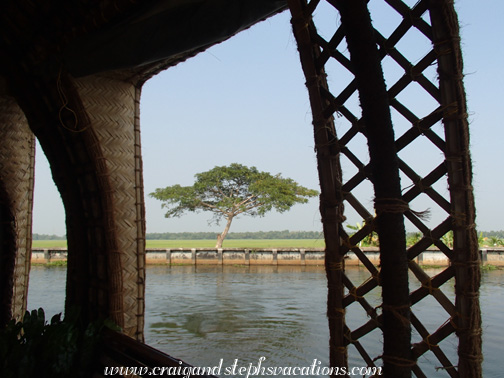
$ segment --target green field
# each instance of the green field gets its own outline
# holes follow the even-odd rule
[[[66,248],[67,246],[67,241],[65,240],[33,240],[32,244],[32,248]]]
[[[265,239],[261,240],[257,239],[232,239],[224,241],[223,248],[324,248],[324,239]],[[215,247],[216,240],[146,240],[146,248],[211,248]],[[33,248],[66,248],[66,240],[33,240]]]

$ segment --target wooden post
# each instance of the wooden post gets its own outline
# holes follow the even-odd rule
[[[245,257],[245,261],[246,265],[249,265],[250,267],[250,253],[249,249],[245,249],[244,252]]]
[[[488,262],[488,250],[485,248],[480,251],[481,255],[481,260],[483,265],[486,265]]]
[[[197,249],[193,248],[191,250],[191,262],[194,266],[195,265],[197,264],[196,257],[196,250]]]

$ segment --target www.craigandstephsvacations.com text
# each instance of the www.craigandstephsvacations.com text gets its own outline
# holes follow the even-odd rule
[[[187,378],[204,375],[240,377],[248,378],[253,377],[278,376],[276,377],[293,376],[303,376],[307,377],[326,376],[354,376],[367,377],[378,376],[382,374],[382,367],[355,367],[351,368],[337,367],[329,367],[321,366],[321,361],[314,359],[312,364],[308,366],[281,367],[275,366],[267,366],[263,364],[267,359],[261,356],[256,364],[250,363],[243,366],[239,366],[239,359],[235,359],[231,365],[226,366],[222,358],[217,366],[210,367],[184,366],[181,360],[179,366],[146,368],[148,367],[105,367],[104,372],[104,376],[112,376],[116,375],[123,376],[135,375],[140,376],[175,376]]]

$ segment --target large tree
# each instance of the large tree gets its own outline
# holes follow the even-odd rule
[[[241,214],[253,216],[263,216],[268,212],[274,209],[281,213],[287,211],[297,203],[306,203],[309,197],[315,197],[319,192],[301,186],[292,179],[284,178],[279,174],[275,175],[265,172],[258,171],[256,167],[248,167],[234,163],[229,166],[218,166],[206,172],[196,174],[194,186],[184,186],[176,185],[156,189],[150,196],[163,202],[162,207],[169,209],[164,216],[168,218],[180,216],[186,212],[208,211],[213,213],[213,219],[218,225],[220,220],[225,219],[226,225],[222,233],[218,235],[216,248],[220,248],[234,218]]]

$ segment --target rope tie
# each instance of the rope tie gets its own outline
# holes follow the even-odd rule
[[[459,292],[459,293],[464,295],[466,298],[471,299],[478,299],[479,297],[479,292],[475,291],[468,291],[461,289]]]
[[[436,372],[440,370],[446,370],[451,369],[458,368],[458,365],[451,365],[449,366],[435,367]]]
[[[342,271],[344,266],[343,262],[330,262],[329,265],[329,270],[334,271]]]
[[[365,297],[357,295],[357,287],[353,286],[349,291],[349,295],[350,295],[355,299],[353,300],[357,301]]]
[[[464,359],[479,363],[483,362],[483,358],[482,354],[475,354],[459,352],[459,357]]]
[[[410,324],[410,320],[399,312],[400,310],[409,309],[410,305],[409,304],[405,305],[398,305],[400,306],[382,304],[381,306],[383,310],[391,312],[404,326],[409,326]]]
[[[473,186],[468,184],[459,185],[455,185],[451,184],[449,188],[450,190],[467,191],[471,191],[473,190]]]
[[[423,184],[423,181],[420,177],[420,179],[416,181],[414,185],[417,186],[417,187],[422,193],[427,191],[427,190],[431,188],[431,186],[427,186]]]
[[[427,335],[424,339],[423,341],[427,344],[428,348],[431,350],[435,347],[439,347],[439,345],[437,344],[432,344],[429,339],[432,335]]]
[[[353,344],[357,342],[357,340],[352,339],[351,335],[351,331],[349,330],[347,330],[344,335],[344,336],[348,341],[348,342]]]
[[[375,206],[376,214],[378,215],[382,213],[403,213],[410,210],[409,206],[407,202],[401,199],[397,198],[381,198],[379,199],[375,199]]]
[[[318,75],[311,75],[313,76],[306,77],[305,86],[309,88],[314,86],[319,87],[322,81],[321,77]],[[315,123],[315,119],[313,122]]]
[[[343,308],[334,308],[333,310],[337,313],[342,315],[344,316],[346,312],[347,311]]]
[[[473,260],[471,261],[467,261],[463,262],[459,261],[454,261],[453,260],[452,265],[456,267],[469,268],[479,267],[481,263],[480,262],[479,260]]]
[[[304,29],[308,29],[310,22],[310,17],[303,16],[300,16],[296,17],[292,17],[291,20],[291,26],[292,24],[294,28],[300,30]]]
[[[370,309],[366,309],[366,314],[372,319],[376,319],[377,317],[377,308],[368,308]]]
[[[466,113],[458,113],[455,115],[447,116],[443,117],[445,121],[465,121],[467,118],[468,114]]]
[[[439,72],[439,78],[442,79],[447,79],[451,80],[458,81],[462,80],[465,76],[465,75],[459,72],[454,73],[450,72]]]
[[[463,316],[458,312],[457,312],[447,320],[440,328],[441,328],[448,323],[453,327],[455,331],[458,331],[460,328],[457,323],[456,319],[459,318],[463,318]]]
[[[450,214],[452,218],[452,223],[454,226],[455,227],[463,227],[466,225],[467,221],[467,216],[465,212],[453,212]]]
[[[347,352],[347,348],[343,346],[339,346],[333,349],[338,353],[342,354],[346,354]]]
[[[409,73],[408,71],[411,80],[416,82],[418,77],[422,75],[422,71],[418,71],[418,69],[416,66],[412,65],[410,65],[409,69]]]
[[[442,106],[436,110],[436,112],[440,112],[443,114],[443,118],[445,118],[452,115],[457,114],[459,110],[458,103],[459,102],[455,101],[453,102]]]
[[[470,336],[477,337],[481,336],[482,332],[481,326],[475,329],[471,327],[460,327],[457,323],[456,319],[460,319],[465,322],[469,322],[470,320],[470,316],[465,316],[461,314],[457,311],[453,316],[444,323],[440,328],[444,326],[449,323],[454,329],[459,336],[462,332],[463,333]]]
[[[416,361],[414,360],[409,359],[395,356],[383,355],[376,358],[380,358],[385,362],[396,366],[403,367],[412,367],[416,365]]]
[[[465,153],[463,150],[460,154],[454,155],[445,155],[445,160],[446,162],[455,163],[462,163],[465,155]]]
[[[439,290],[439,288],[433,286],[431,278],[429,278],[424,282],[422,282],[422,287],[428,289],[430,295],[433,295],[434,291]]]
[[[443,44],[452,43],[460,43],[461,39],[459,35],[457,34],[453,34],[449,36],[451,37],[446,39],[445,39],[434,42],[434,46],[438,46]]]
[[[89,126],[87,126],[80,130],[77,128],[79,123],[78,117],[76,112],[68,106],[69,102],[68,98],[65,93],[62,83],[61,75],[62,69],[59,70],[56,82],[56,86],[59,97],[62,104],[58,112],[58,118],[61,126],[65,129],[71,132],[77,133],[85,131]],[[63,113],[65,110],[69,112],[73,119],[73,126],[67,126],[65,123]]]
[[[373,277],[376,281],[378,286],[381,286],[381,280],[380,273],[379,271],[376,271],[372,272],[372,274]]]
[[[465,227],[466,230],[471,230],[476,228],[476,224],[474,223],[469,223],[471,224],[467,224]]]
[[[418,119],[413,122],[412,123],[412,128],[416,128],[420,133],[422,135],[424,135],[425,131],[429,130],[428,129],[428,128],[421,126],[422,119]]]
[[[428,240],[433,244],[439,240],[439,238],[435,238],[432,234],[432,233],[430,229],[423,232],[424,236],[424,238]]]
[[[446,39],[435,42],[433,42],[434,50],[437,56],[452,54],[453,52],[452,45],[455,43],[459,43],[461,38],[457,37],[453,37],[450,39]]]
[[[360,285],[361,287],[365,285],[369,282],[373,280],[376,280],[378,285],[381,286],[380,276],[380,272],[378,271],[372,271],[374,272],[369,272],[371,273],[371,277],[369,277]]]
[[[341,223],[345,220],[344,216],[341,215],[340,206],[336,205],[332,205],[326,206],[321,205],[320,210],[321,208],[321,215],[324,222],[335,223]]]
[[[358,247],[357,245],[353,245],[350,240],[350,238],[343,238],[341,239],[343,246],[344,246],[351,250],[352,249]]]

